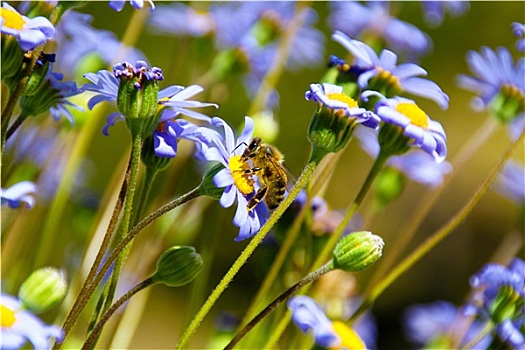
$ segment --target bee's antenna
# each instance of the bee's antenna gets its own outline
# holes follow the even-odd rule
[[[242,145],[246,146],[245,147],[249,146],[244,142],[242,142],[236,146],[232,151],[232,153]]]

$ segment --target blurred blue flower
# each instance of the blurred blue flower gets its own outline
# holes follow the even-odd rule
[[[377,76],[381,76],[390,80],[394,80],[401,90],[412,94],[430,99],[434,101],[443,109],[448,108],[449,97],[441,90],[437,84],[432,81],[418,77],[427,73],[424,69],[413,63],[406,63],[397,65],[397,56],[394,52],[384,49],[379,57],[372,48],[360,41],[351,39],[341,32],[337,31],[332,36],[333,39],[345,47],[351,54],[355,56],[355,64],[362,73],[358,77],[358,86],[362,89],[367,87],[371,79]]]
[[[509,95],[515,96],[523,101],[525,94],[524,90],[525,84],[525,58],[520,57],[514,65],[512,56],[507,48],[499,47],[496,52],[487,47],[482,47],[481,52],[469,51],[467,54],[467,61],[470,69],[474,76],[469,76],[461,74],[458,76],[457,81],[460,87],[477,93],[478,97],[473,98],[472,105],[475,110],[481,110],[486,108],[500,91],[507,90]]]
[[[22,181],[6,189],[0,187],[0,192],[1,202],[2,206],[6,205],[11,208],[16,209],[23,205],[28,209],[32,208],[35,204],[35,200],[33,196],[37,189],[36,185],[29,181]]]
[[[220,205],[226,208],[230,207],[237,201],[237,209],[233,221],[236,226],[240,228],[239,233],[234,241],[240,241],[255,235],[266,221],[269,215],[268,209],[265,203],[261,202],[252,210],[247,209],[248,202],[254,195],[258,188],[254,179],[244,171],[249,169],[249,165],[240,160],[241,155],[250,141],[252,137],[254,125],[253,120],[249,117],[245,117],[245,126],[241,134],[236,140],[232,129],[225,121],[217,117],[212,118],[213,125],[224,130],[224,137],[216,138],[212,138],[208,148],[203,151],[204,158],[209,161],[216,161],[224,165],[224,169],[220,170],[213,178],[214,183],[217,188],[224,188],[224,191],[219,201]]]
[[[439,122],[431,120],[425,112],[419,108],[414,101],[402,97],[386,98],[382,97],[376,104],[375,111],[384,123],[392,124],[402,128],[405,136],[409,138],[412,146],[418,147],[430,155],[439,163],[444,161],[447,154],[446,137],[445,131]],[[366,99],[371,96],[383,96],[374,91],[366,91],[362,93],[362,98]]]
[[[516,48],[520,51],[525,51],[525,37],[524,39],[525,33],[525,24],[516,22],[513,22],[511,25],[515,36],[519,38],[516,43]]]
[[[511,200],[521,205],[525,205],[525,168],[523,164],[513,160],[509,160],[505,165],[498,177],[495,188],[496,191]]]
[[[508,267],[497,264],[487,264],[476,274],[469,279],[470,286],[479,290],[475,295],[472,302],[465,307],[465,313],[468,315],[477,315],[485,320],[489,320],[495,324],[494,332],[500,340],[506,343],[515,349],[522,349],[525,345],[525,338],[522,327],[525,320],[525,262],[519,258],[514,258]]]
[[[109,0],[109,5],[113,10],[118,11],[118,12],[122,10],[124,6],[127,1],[125,0],[111,0],[110,2]],[[144,5],[144,0],[129,0],[130,4],[135,8],[137,9],[141,9]],[[156,8],[152,0],[147,0],[147,1],[150,5],[150,11],[152,11]]]
[[[292,315],[292,319],[299,329],[304,333],[310,331],[313,333],[315,344],[324,348],[353,349],[361,349],[370,348],[363,341],[360,336],[356,331],[341,321],[331,321],[315,300],[307,296],[297,296],[289,299],[287,306]]]
[[[444,180],[444,176],[452,170],[451,164],[446,161],[439,163],[435,161],[434,157],[423,151],[414,148],[413,150],[402,155],[398,156],[392,156],[387,160],[387,165],[399,170],[412,180],[430,187],[436,187],[441,185]],[[356,137],[359,139],[361,147],[374,159],[378,156],[380,148],[377,138],[377,132],[367,128],[357,128],[355,132]]]
[[[62,81],[64,77],[63,73],[53,72],[52,70],[54,65],[50,64],[49,70],[47,78],[50,82],[51,86],[56,92],[56,96],[57,98],[55,104],[50,109],[51,116],[54,120],[58,120],[62,115],[66,118],[74,125],[74,120],[72,115],[67,106],[76,109],[80,111],[84,111],[84,108],[67,100],[68,97],[77,95],[83,92],[82,90],[78,88],[76,82],[72,81]]]
[[[53,38],[55,34],[55,28],[47,18],[40,16],[33,18],[29,18],[20,14],[11,6],[4,1],[0,10],[0,17],[1,33],[16,37],[21,48],[25,51],[31,50],[43,44],[48,40]]]
[[[390,14],[390,3],[385,1],[377,2],[374,1],[363,4],[357,1],[329,2],[331,12],[329,20],[331,27],[335,30],[339,30],[352,37],[365,37],[369,34],[382,39],[386,42],[386,46],[392,50],[401,51],[411,54],[421,55],[427,53],[430,49],[432,44],[430,38],[416,26],[400,20]]]
[[[181,35],[187,35],[195,37],[201,37],[212,34],[217,28],[212,9],[217,7],[211,5],[208,11],[201,9],[195,9],[190,5],[177,2],[164,5],[164,4],[159,5],[154,13],[152,13],[149,19],[149,24],[153,31],[157,33]]]
[[[459,346],[464,346],[474,339],[482,331],[483,323],[475,320],[469,325],[470,320],[462,314],[460,308],[446,301],[438,301],[428,304],[418,304],[412,305],[403,313],[403,322],[406,338],[420,347],[430,348],[434,345],[438,344],[446,347]],[[492,338],[490,334],[480,339],[478,343],[474,344],[476,349],[487,349],[491,342]],[[461,336],[460,344],[454,344],[458,336]],[[457,331],[466,330],[465,335]]]
[[[2,349],[21,349],[28,340],[35,349],[49,349],[51,345],[50,342],[52,338],[56,339],[60,339],[63,335],[62,329],[58,326],[44,324],[39,318],[29,311],[25,310],[21,302],[16,298],[1,292],[0,308],[1,306],[2,324],[1,332],[2,344]]]
[[[100,30],[93,28],[90,24],[93,20],[93,16],[75,11],[69,10],[63,16],[57,26],[56,40],[59,44],[57,50],[57,56],[60,58],[57,63],[61,71],[73,73],[80,64],[89,56],[96,55],[102,59],[102,65],[107,66],[115,63],[119,61],[124,61],[134,62],[140,60],[146,60],[146,56],[139,50],[135,48],[123,45],[113,32],[106,30]]]
[[[288,308],[291,312],[293,321],[302,332],[305,333],[312,330],[316,345],[328,348],[336,347],[341,344],[341,339],[334,330],[331,321],[313,299],[307,296],[295,296],[297,297],[290,298],[287,304]]]
[[[172,110],[177,113],[164,112],[161,117],[158,123],[163,123],[171,119],[180,114],[186,115],[195,119],[210,121],[209,117],[203,114],[194,111],[188,108],[196,108],[212,106],[217,107],[216,104],[202,102],[185,100],[204,90],[199,85],[193,85],[186,88],[177,85],[173,85],[163,89],[158,92],[158,103]],[[91,91],[97,93],[88,102],[88,108],[91,109],[100,102],[105,101],[116,101],[118,93],[119,82],[115,75],[116,74],[125,74],[120,63],[114,66],[115,73],[112,73],[106,70],[101,70],[96,73],[88,73],[83,76],[92,82],[84,85],[82,91]],[[113,112],[107,118],[107,123],[102,131],[107,137],[109,127],[121,120],[125,117],[118,112]]]
[[[423,7],[425,19],[428,24],[433,27],[439,26],[442,22],[446,11],[455,16],[459,16],[468,11],[470,7],[470,3],[468,1],[444,0],[439,1],[422,1],[421,4]]]
[[[325,83],[321,84],[311,84],[309,89],[305,94],[305,99],[317,102],[331,109],[341,110],[343,114],[351,118],[355,118],[357,123],[358,123],[373,129],[377,129],[381,120],[376,114],[363,108],[359,107],[357,102],[343,93],[343,87],[332,84]]]

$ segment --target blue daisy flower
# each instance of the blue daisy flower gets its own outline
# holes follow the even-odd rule
[[[234,241],[240,241],[246,239],[255,235],[266,221],[269,215],[269,211],[264,201],[257,204],[254,209],[248,211],[247,206],[249,201],[255,194],[258,189],[258,185],[252,175],[245,172],[251,168],[248,164],[241,161],[241,156],[244,150],[252,138],[254,123],[250,117],[245,117],[245,126],[239,137],[235,139],[234,132],[226,122],[220,118],[214,117],[212,120],[212,125],[223,129],[224,136],[219,138],[212,137],[208,146],[202,151],[203,157],[209,161],[216,161],[224,165],[224,169],[220,170],[213,178],[215,186],[219,188],[224,188],[224,191],[219,201],[220,205],[226,208],[231,206],[237,201],[237,209],[233,221],[236,226],[240,228],[239,233]]]
[[[54,37],[55,33],[55,29],[49,20],[44,17],[40,16],[33,18],[29,18],[20,14],[11,6],[4,1],[0,11],[0,17],[1,33],[16,37],[22,49],[26,51],[31,50],[43,44]]]
[[[52,339],[60,339],[63,335],[62,329],[58,326],[44,324],[39,318],[29,311],[25,310],[21,302],[16,298],[2,293],[0,303],[2,319],[1,337],[2,339],[2,349],[17,349],[23,347],[28,340],[35,349],[50,349]]]
[[[210,121],[209,117],[201,113],[193,111],[191,108],[198,108],[212,106],[217,108],[217,104],[207,103],[203,103],[196,101],[185,100],[203,91],[203,88],[197,85],[186,87],[176,85],[172,85],[158,92],[158,103],[172,110],[174,112],[163,112],[158,124],[162,124],[175,117],[182,114],[198,120]],[[114,66],[117,68],[116,73],[112,73],[106,70],[101,70],[96,73],[88,73],[83,76],[92,82],[84,85],[82,91],[91,91],[96,93],[88,102],[88,108],[91,109],[100,102],[105,101],[116,101],[118,94],[119,86],[119,82],[115,74],[124,74],[125,70],[118,69],[122,64],[118,64]],[[107,137],[109,128],[119,121],[124,120],[124,116],[119,112],[113,112],[107,118],[107,124],[103,127],[103,132]],[[157,130],[159,133],[166,132],[162,126]],[[137,65],[143,66],[145,64],[139,61]],[[164,136],[169,137],[168,132]]]
[[[357,1],[343,1],[339,2],[330,2],[331,13],[329,20],[332,28],[343,32],[352,37],[365,36],[371,34],[384,40],[389,48],[413,54],[421,55],[426,53],[430,50],[432,45],[431,40],[425,33],[415,26],[401,20],[390,14],[390,4],[387,2],[370,2],[363,4]]]
[[[525,205],[525,168],[524,164],[513,160],[509,160],[502,170],[498,177],[498,180],[495,187],[495,190],[507,198],[521,205]]]
[[[377,129],[381,120],[376,114],[363,108],[359,107],[357,102],[350,97],[344,94],[343,87],[332,84],[325,83],[321,84],[311,84],[309,89],[305,94],[306,99],[319,103],[331,109],[340,110],[345,115],[356,120],[356,122],[373,129]]]
[[[512,56],[508,49],[500,47],[495,51],[487,47],[482,47],[481,52],[469,51],[467,54],[467,60],[470,70],[475,76],[459,75],[457,81],[460,87],[475,92],[478,96],[472,99],[472,105],[475,110],[482,110],[486,108],[500,92],[512,97],[520,101],[522,106],[524,105],[525,95],[524,89],[525,87],[525,58],[521,57],[514,64]]]
[[[430,26],[435,27],[439,26],[442,22],[446,12],[450,12],[449,13],[454,16],[459,16],[466,12],[470,7],[470,3],[467,1],[463,1],[446,0],[442,1],[422,1],[421,4],[423,8],[424,12],[425,20]]]
[[[367,88],[371,79],[375,77],[380,77],[391,82],[393,81],[399,90],[430,99],[434,101],[443,109],[448,108],[449,97],[441,90],[437,84],[430,80],[418,77],[427,75],[427,72],[419,66],[413,63],[404,63],[397,66],[397,56],[394,52],[384,49],[379,56],[375,52],[372,48],[360,41],[351,39],[340,31],[336,31],[332,36],[332,38],[346,48],[355,58],[355,66],[362,72],[359,76],[357,81],[358,85],[361,89]]]

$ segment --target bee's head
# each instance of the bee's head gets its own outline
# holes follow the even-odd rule
[[[257,154],[260,148],[262,142],[261,138],[257,137],[254,137],[250,142],[246,148],[243,153],[243,157],[246,158],[251,158]]]

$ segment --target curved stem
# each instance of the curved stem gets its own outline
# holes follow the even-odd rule
[[[452,171],[444,180],[443,184],[439,187],[435,189],[428,189],[415,206],[415,210],[413,216],[407,220],[405,226],[399,230],[404,233],[397,236],[396,240],[388,249],[388,254],[385,254],[383,259],[379,262],[378,266],[369,282],[365,293],[390,270],[392,265],[400,255],[404,252],[404,248],[408,245],[426,216],[430,211],[439,197],[448,186],[459,171],[479,148],[486,142],[496,129],[497,124],[493,118],[489,118],[469,140],[465,145],[458,153],[451,162],[452,164]]]
[[[101,317],[95,326],[87,339],[84,343],[81,349],[85,350],[90,349],[94,346],[103,328],[106,323],[118,308],[126,302],[134,295],[138,292],[153,284],[152,278],[148,278],[142,282],[138,284],[133,288],[127,292],[113,304],[111,306]]]
[[[457,214],[431,236],[422,244],[395,267],[376,285],[371,290],[365,298],[363,302],[351,318],[350,323],[372,305],[377,298],[402,274],[408,270],[444,239],[450,235],[454,230],[470,213],[479,202],[512,154],[521,144],[525,136],[525,130],[521,135],[505,152],[499,161],[476,192]]]
[[[263,300],[267,296],[277,277],[279,272],[287,257],[289,252],[299,233],[302,225],[309,211],[308,201],[301,209],[294,221],[292,226],[289,230],[283,243],[269,270],[266,275],[264,280],[249,308],[239,326],[241,327],[246,324],[251,317],[255,314],[256,309]],[[313,183],[308,196],[314,196],[319,192],[321,187],[333,171],[342,152],[337,153],[328,155],[329,161],[327,165],[321,167],[321,173],[312,181]]]
[[[319,268],[328,258],[332,252],[346,226],[363,200],[373,182],[387,161],[389,157],[386,153],[380,152],[373,165],[364,183],[354,201],[347,210],[345,216],[331,236],[322,251],[313,264],[312,270]],[[291,318],[288,311],[283,317],[264,348],[273,348],[274,344],[277,342],[284,331]]]
[[[6,133],[6,137],[5,140],[7,141],[22,124],[26,119],[27,119],[28,115],[22,114],[20,114],[11,125],[8,129]]]
[[[280,295],[247,324],[226,346],[224,349],[231,349],[252,329],[263,319],[268,315],[279,305],[290,297],[296,294],[306,285],[316,280],[323,275],[333,270],[334,266],[332,261],[331,261],[316,271],[310,273],[297,282]]]
[[[62,341],[64,340],[77,320],[92,294],[89,287],[95,277],[100,264],[113,236],[113,234],[123,204],[128,182],[131,162],[131,157],[126,172],[126,174],[121,187],[118,198],[113,211],[109,224],[94,261],[77,297],[64,322],[62,327],[64,334]],[[58,349],[60,348],[61,342],[56,342],[53,348]]]
[[[261,228],[258,233],[254,236],[246,247],[210,295],[183,334],[176,347],[178,349],[182,349],[186,347],[190,339],[204,318],[231,281],[253,252],[276,222],[300,192],[306,185],[310,179],[317,165],[321,159],[316,157],[312,156],[297,182],[288,195],[277,209],[272,214],[268,220]]]
[[[181,205],[201,195],[200,191],[200,187],[194,189],[182,196],[166,204],[152,213],[142,220],[131,230],[121,242],[119,242],[102,266],[99,271],[95,276],[90,284],[85,283],[82,290],[85,294],[82,299],[79,298],[75,303],[77,311],[74,321],[76,320],[93,294],[96,288],[113,263],[125,247],[146,227],[154,221],[168,212]],[[71,327],[66,331],[65,326],[63,326],[64,332],[62,343],[70,331]],[[58,349],[60,347],[58,343],[54,345],[54,349]]]

